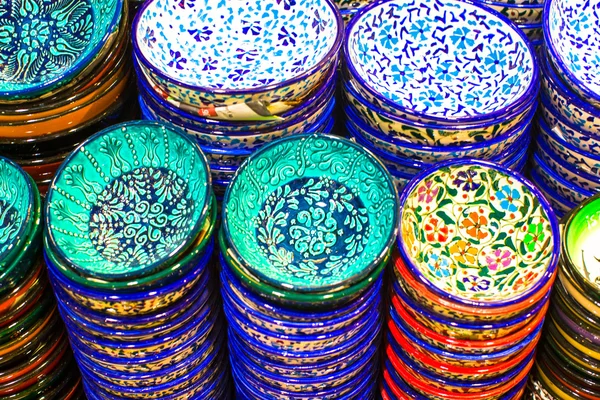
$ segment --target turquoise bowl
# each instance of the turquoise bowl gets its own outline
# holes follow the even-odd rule
[[[0,71],[0,96],[6,100],[30,99],[47,92],[70,81],[90,64],[114,34],[120,22],[123,8],[123,0],[81,0],[37,1],[12,1],[2,2],[0,13],[3,22],[0,31],[2,42],[0,57],[3,61]]]
[[[287,138],[267,144],[247,159],[237,171],[226,192],[223,207],[223,227],[234,257],[254,275],[263,281],[288,291],[307,292],[324,292],[360,281],[381,263],[392,244],[397,231],[398,198],[392,179],[382,163],[367,150],[346,139],[327,135],[311,134]]]
[[[124,280],[147,275],[164,268],[188,249],[194,242],[205,222],[211,203],[210,175],[206,159],[196,142],[181,130],[169,125],[152,122],[133,121],[111,127],[94,135],[76,149],[63,163],[49,188],[45,212],[46,232],[50,248],[66,265],[83,275],[112,280]]]

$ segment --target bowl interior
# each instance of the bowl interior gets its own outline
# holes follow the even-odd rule
[[[397,203],[394,185],[384,167],[368,152],[348,140],[316,134],[283,139],[265,146],[247,160],[239,170],[230,185],[224,203],[224,227],[233,250],[250,271],[275,286],[302,291],[322,291],[358,281],[378,265],[385,256],[395,233]]]
[[[153,72],[186,85],[216,90],[244,90],[284,82],[299,76],[320,64],[333,49],[340,30],[337,12],[330,1],[307,0],[302,2],[273,0],[235,4],[221,1],[201,0],[186,3],[186,7],[181,7],[172,2],[155,0],[147,3],[140,12],[134,28],[134,40],[145,67],[150,67]]]
[[[576,274],[580,276],[584,281],[596,289],[600,295],[600,250],[598,247],[600,236],[600,198],[588,203],[577,211],[569,221],[565,229],[565,241],[563,246],[565,254],[569,261],[570,266],[574,268]]]
[[[526,41],[508,21],[475,5],[463,2],[439,1],[434,8],[425,0],[393,0],[378,4],[354,19],[347,32],[346,57],[355,77],[363,86],[406,111],[441,118],[466,118],[498,112],[522,102],[535,80],[535,61]]]
[[[12,261],[21,248],[21,245],[25,242],[34,210],[35,203],[34,194],[31,181],[28,175],[14,163],[4,158],[0,157],[0,267],[0,273],[4,272],[4,268]]]
[[[122,2],[118,0],[67,0],[56,2],[37,1],[17,1],[5,2],[0,11],[0,16],[4,22],[2,26],[3,37],[8,38],[0,51],[0,57],[4,60],[0,73],[0,91],[8,96],[39,91],[57,82],[73,76],[89,63],[102,47],[107,38],[116,28],[122,9]]]
[[[198,146],[181,131],[160,124],[147,122],[131,122],[112,127],[94,136],[70,155],[57,174],[47,195],[46,223],[48,236],[52,249],[82,274],[110,279],[135,277],[149,274],[168,261],[173,260],[193,243],[203,224],[210,197],[210,178],[206,161]]]
[[[536,192],[507,170],[482,163],[469,163],[442,167],[431,171],[413,183],[405,192],[401,220],[401,249],[409,260],[409,267],[430,287],[444,295],[463,302],[497,303],[506,302],[520,298],[541,284],[555,257],[554,228],[548,207],[542,204]]]

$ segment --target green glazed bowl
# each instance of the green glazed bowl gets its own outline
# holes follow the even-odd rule
[[[274,287],[290,292],[325,292],[361,281],[380,265],[388,253],[397,232],[398,198],[394,184],[388,172],[378,159],[365,149],[346,139],[322,134],[312,134],[289,137],[267,144],[247,159],[237,171],[226,192],[223,204],[223,228],[233,256],[245,268],[250,276],[256,277]]]
[[[210,204],[211,188],[208,164],[198,145],[184,132],[172,126],[153,122],[135,121],[113,126],[94,135],[76,149],[61,166],[48,191],[45,217],[48,244],[57,257],[81,274],[107,280],[126,280],[149,275],[168,266],[193,244],[204,224]]]
[[[0,156],[0,277],[5,276],[11,264],[19,254],[28,238],[28,234],[32,223],[36,204],[34,185],[29,176],[15,163]]]
[[[272,286],[258,279],[249,273],[232,257],[231,250],[225,240],[223,229],[219,230],[219,243],[222,255],[227,267],[230,269],[246,288],[265,299],[294,308],[305,309],[309,309],[329,307],[345,304],[358,297],[374,283],[379,277],[387,264],[389,257],[389,251],[384,257],[382,261],[367,277],[351,286],[344,287],[340,290],[320,293],[300,293],[282,290]]]
[[[600,301],[600,194],[589,199],[569,213],[564,220],[564,239],[562,243],[562,265],[569,270],[588,296]]]
[[[91,277],[81,275],[59,260],[53,252],[47,250],[51,249],[47,237],[44,237],[44,245],[46,250],[46,254],[54,266],[63,274],[65,278],[80,286],[107,291],[134,291],[167,283],[186,273],[190,267],[195,266],[195,260],[199,257],[210,240],[216,227],[217,209],[217,205],[216,198],[212,195],[210,211],[210,217],[206,219],[203,227],[194,244],[190,250],[178,260],[168,267],[151,275],[131,280],[121,281],[112,281]]]

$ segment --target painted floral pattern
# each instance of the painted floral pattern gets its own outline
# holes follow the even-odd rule
[[[17,170],[16,166],[0,157],[0,266],[3,266],[2,259],[13,248],[18,237],[22,232],[27,211],[31,206],[30,202],[28,185],[25,174]]]
[[[466,117],[490,113],[511,105],[518,101],[533,83],[535,72],[535,62],[526,42],[513,28],[497,17],[471,4],[452,1],[429,1],[395,0],[386,2],[364,14],[347,34],[347,58],[356,70],[356,79],[364,81],[365,85],[402,109],[437,117]]]
[[[539,281],[548,267],[553,253],[552,228],[548,215],[534,194],[518,180],[501,171],[485,166],[468,165],[441,168],[423,179],[409,194],[401,218],[402,244],[419,272],[441,290],[463,299],[484,301],[515,297],[526,291]],[[435,190],[436,195],[431,200],[422,195],[426,191],[431,193]],[[440,226],[444,227],[443,235],[431,234],[440,230]]]

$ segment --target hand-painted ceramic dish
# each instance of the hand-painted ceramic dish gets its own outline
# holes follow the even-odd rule
[[[452,124],[492,120],[515,109],[536,94],[539,78],[533,54],[526,37],[506,17],[468,2],[442,1],[431,7],[427,1],[389,0],[366,7],[348,26],[344,52],[346,65],[353,79],[359,84],[361,93],[371,103],[379,105],[385,104],[387,111],[414,119]],[[479,57],[471,57],[474,51]],[[385,56],[380,55],[385,48]]]
[[[2,57],[5,61],[1,73],[0,94],[7,99],[32,98],[69,81],[92,62],[104,45],[114,33],[120,21],[123,7],[123,0],[100,1],[96,0],[72,0],[55,3],[36,1],[30,2],[7,2],[2,10],[5,23],[2,28],[8,40],[2,50]]]
[[[600,75],[598,74],[600,62],[596,56],[600,47],[600,42],[594,30],[599,24],[599,17],[594,11],[598,6],[598,1],[594,0],[586,2],[573,3],[567,0],[552,0],[545,3],[543,22],[544,26],[544,36],[551,59],[562,77],[579,96],[595,106],[600,106]]]
[[[550,206],[536,188],[519,175],[503,167],[483,161],[462,161],[458,160],[439,165],[424,172],[413,180],[402,195],[401,232],[398,241],[400,250],[409,268],[428,289],[457,303],[485,308],[491,308],[520,303],[538,292],[555,274],[560,243],[558,225]]]
[[[271,101],[301,99],[319,83],[331,66],[335,64],[343,36],[343,22],[332,1],[311,1],[295,2],[272,0],[235,6],[226,2],[213,3],[208,0],[195,1],[183,7],[175,7],[169,2],[154,0],[145,3],[138,12],[133,24],[132,32],[135,55],[154,80],[172,97],[185,103],[203,106],[214,104],[232,104],[255,100]]]
[[[198,146],[184,133],[173,127],[151,122],[130,122],[109,128],[93,136],[68,157],[57,174],[47,195],[46,222],[49,244],[58,257],[84,275],[115,279],[144,276],[166,267],[165,263],[179,256],[194,242],[202,227],[210,204],[210,179],[206,160]]]
[[[381,163],[366,150],[347,140],[325,135],[304,135],[284,139],[265,145],[240,167],[226,192],[223,209],[223,228],[234,255],[250,273],[277,287],[290,291],[311,292],[322,292],[358,282],[371,273],[385,259],[396,232],[397,210],[397,194],[390,176]]]

